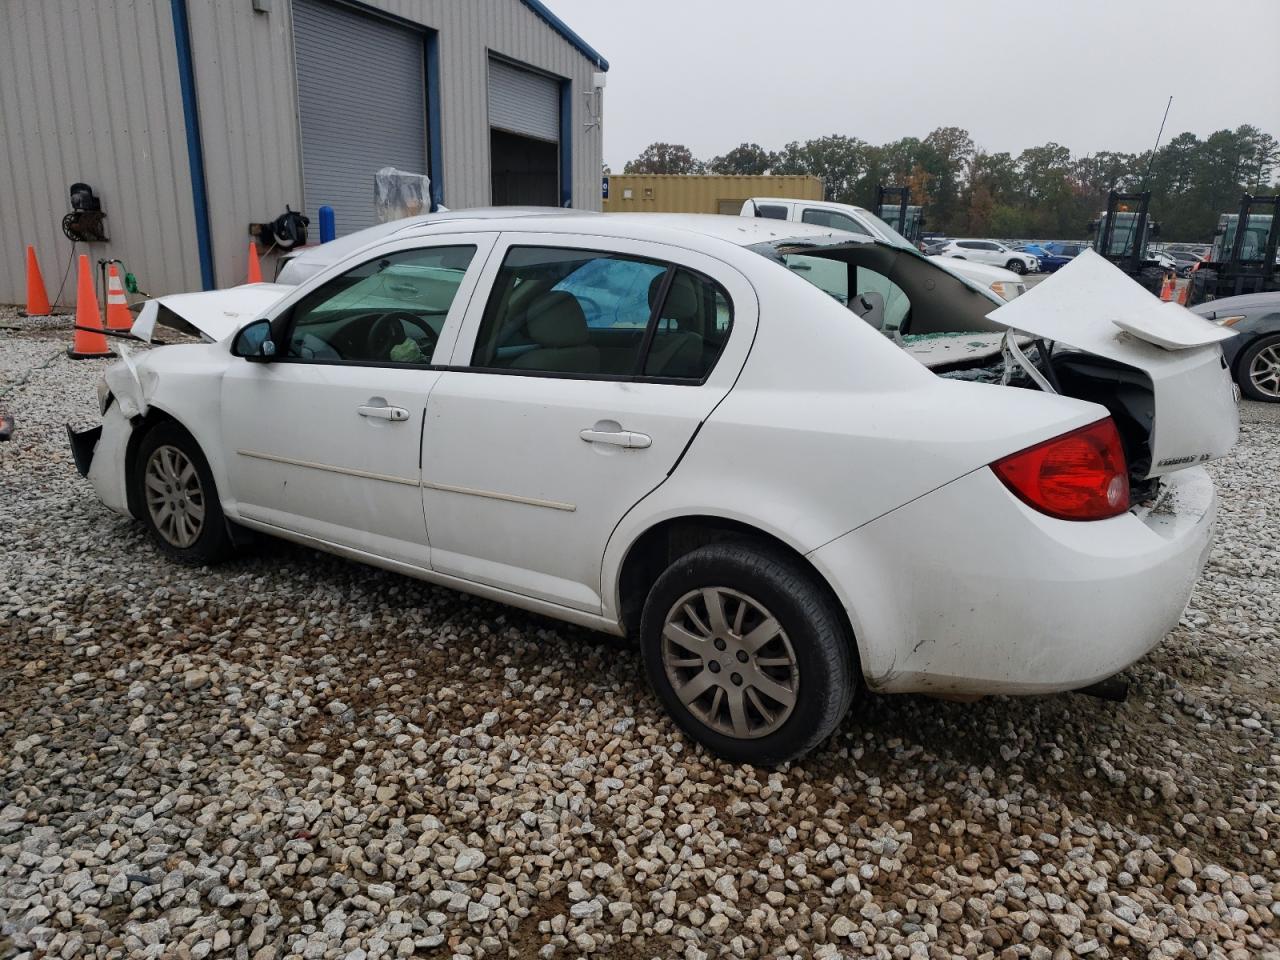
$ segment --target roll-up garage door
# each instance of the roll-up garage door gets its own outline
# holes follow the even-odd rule
[[[426,97],[423,33],[323,0],[292,0],[301,133],[305,208],[315,232],[319,205],[334,206],[339,236],[376,224],[373,199],[375,170],[388,166],[415,173],[427,173]]]
[[[559,142],[559,83],[556,79],[517,67],[498,59],[489,59],[489,121],[491,127],[524,136]]]

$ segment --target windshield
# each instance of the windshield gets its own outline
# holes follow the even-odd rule
[[[915,246],[886,221],[867,210],[861,210],[860,215],[864,220],[869,222],[870,226],[880,234],[882,239],[890,245],[908,249],[915,250]]]

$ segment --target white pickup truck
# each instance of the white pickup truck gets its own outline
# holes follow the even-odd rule
[[[912,249],[913,245],[881,218],[865,208],[837,202],[758,197],[745,200],[740,212],[742,216],[794,221],[829,227]],[[1026,292],[1025,282],[1016,274],[1006,269],[966,260],[947,258],[932,258],[950,272],[988,289],[1006,302]]]

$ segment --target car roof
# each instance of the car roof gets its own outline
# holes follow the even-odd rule
[[[655,234],[671,232],[726,241],[741,246],[783,239],[829,237],[852,238],[860,236],[824,226],[766,218],[755,218],[732,215],[675,213],[597,213],[586,211],[556,211],[556,215],[527,214],[514,218],[508,223],[499,218],[488,218],[482,228],[491,231],[514,230],[526,231],[543,229],[553,232],[600,234],[623,238],[656,239]],[[464,217],[448,221],[437,221],[412,226],[397,234],[405,236],[463,231],[468,227]]]
[[[382,224],[303,251],[290,261],[280,277],[282,282],[295,283],[372,245],[393,238],[399,240],[471,232],[502,232],[507,231],[560,233],[664,242],[713,254],[718,240],[742,247],[784,240],[816,240],[828,237],[830,241],[880,243],[868,237],[823,226],[774,219],[712,214],[643,213],[610,213],[554,208],[483,208],[414,217]]]
[[[832,201],[800,198],[768,197],[750,197],[749,200],[755,203],[796,203],[839,210],[846,209],[853,209],[859,211],[866,212],[867,208],[854,204]]]

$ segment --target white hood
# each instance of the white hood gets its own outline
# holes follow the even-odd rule
[[[953,273],[981,281],[985,287],[992,282],[1025,283],[1022,277],[1007,269],[969,260],[930,255],[929,259]]]
[[[249,322],[260,317],[285,295],[293,290],[293,286],[271,283],[245,284],[228,289],[169,295],[153,299],[144,303],[131,330],[134,337],[150,343],[157,324],[189,333],[197,333],[212,341],[221,340],[231,335]]]
[[[1154,397],[1154,420],[1151,431],[1151,468],[1146,476],[1153,477],[1225,455],[1235,444],[1239,425],[1236,392],[1218,344],[1235,333],[1209,322],[1176,303],[1161,301],[1093,251],[1086,251],[1024,295],[990,313],[988,319],[1011,330],[1029,334],[1140,370],[1151,380]]]

